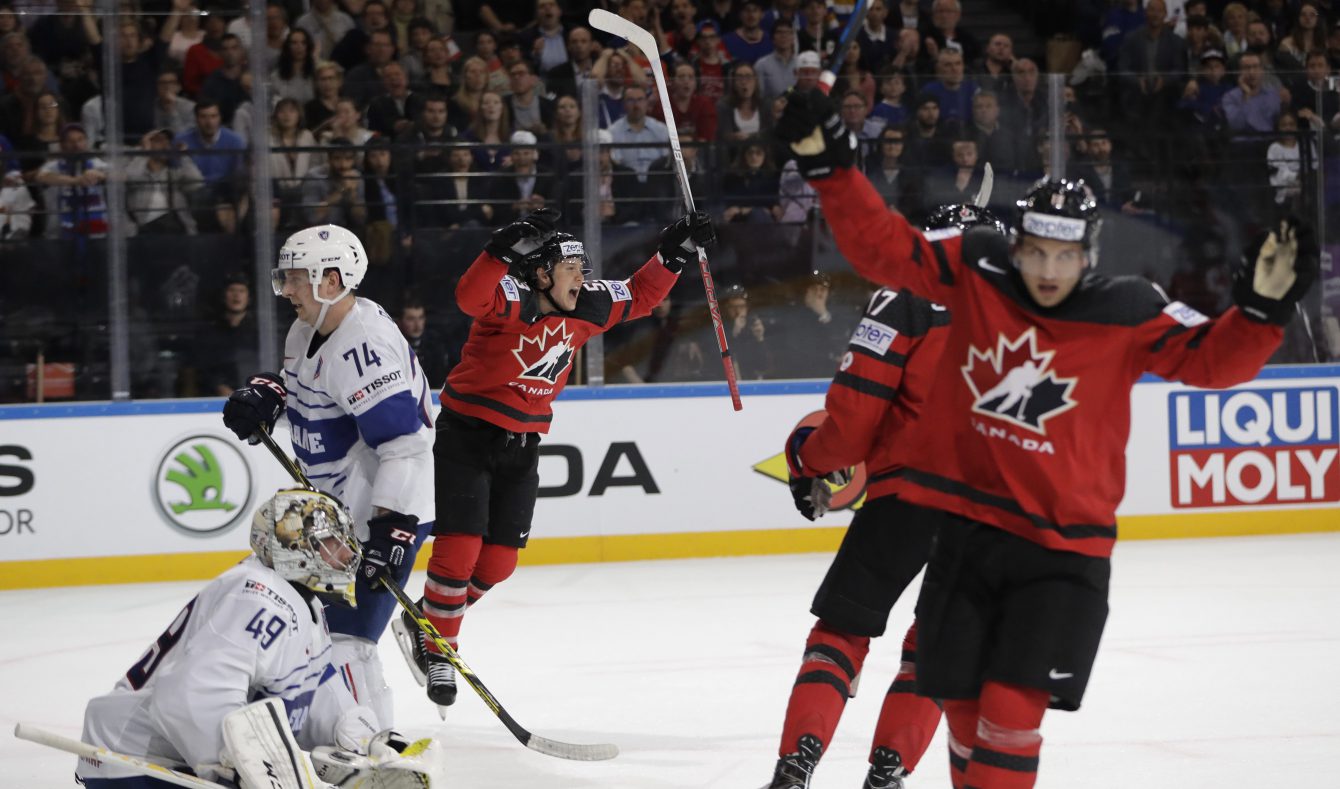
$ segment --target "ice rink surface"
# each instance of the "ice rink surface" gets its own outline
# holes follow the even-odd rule
[[[612,762],[573,764],[521,748],[466,686],[442,724],[404,665],[389,633],[381,645],[389,681],[397,693],[398,728],[412,733],[431,732],[448,742],[455,787],[664,789],[698,787],[756,789],[770,778],[784,708],[809,626],[808,603],[830,557],[809,555],[522,568],[467,615],[462,636],[463,656],[518,721],[541,735],[578,742],[614,742],[623,752]],[[1079,713],[1048,713],[1038,787],[1054,789],[1220,789],[1239,786],[1304,789],[1340,787],[1340,534],[1123,543],[1114,557],[1112,612],[1084,707]],[[16,720],[77,738],[86,698],[106,691],[159,634],[202,582],[12,591],[0,595],[0,787],[39,789],[72,785],[73,758],[11,737]],[[914,595],[908,594],[891,617],[889,635],[873,644],[860,688],[814,778],[815,789],[860,787],[877,709],[897,665],[899,641],[910,619]],[[942,726],[908,789],[949,786]],[[423,584],[421,573],[407,587],[417,596]]]

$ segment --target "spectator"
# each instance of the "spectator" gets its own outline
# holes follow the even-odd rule
[[[326,164],[313,167],[303,185],[302,199],[306,225],[336,224],[358,232],[367,218],[367,207],[362,176],[356,167],[357,156],[354,143],[348,139],[338,138],[331,141]]]
[[[962,14],[959,0],[933,0],[931,11],[931,23],[928,30],[924,31],[923,47],[927,50],[931,57],[938,57],[939,52],[946,49],[958,50],[966,63],[974,61],[980,56],[980,46],[971,33],[959,26]]]
[[[373,99],[366,112],[368,127],[372,132],[390,137],[397,136],[413,126],[413,119],[418,117],[425,96],[410,90],[408,76],[401,64],[393,61],[384,66],[381,73],[385,94]]]
[[[1116,0],[1107,11],[1103,19],[1101,49],[1103,59],[1110,73],[1116,71],[1121,50],[1127,36],[1146,24],[1146,16],[1139,0]]]
[[[376,98],[386,94],[382,73],[387,66],[395,61],[396,47],[390,30],[380,30],[371,32],[366,49],[366,61],[350,69],[346,76],[345,92],[358,103],[359,108],[365,108]]]
[[[293,98],[282,98],[276,105],[271,117],[270,133],[271,143],[277,149],[270,154],[271,173],[274,183],[274,197],[280,205],[281,213],[279,223],[281,227],[290,228],[300,227],[306,212],[299,208],[303,195],[303,185],[313,165],[313,153],[309,150],[292,150],[298,148],[313,148],[317,144],[313,134],[304,127],[300,104]]]
[[[759,59],[753,67],[757,72],[760,94],[763,101],[769,101],[785,92],[795,84],[797,59],[795,30],[790,20],[780,18],[772,27],[773,51]]]
[[[1298,108],[1297,113],[1299,120],[1309,123],[1312,128],[1327,127],[1334,131],[1340,131],[1340,94],[1328,87],[1328,81],[1331,75],[1331,68],[1326,52],[1310,52],[1307,56],[1305,72],[1302,79],[1296,82],[1291,92],[1293,106]]]
[[[764,105],[760,99],[758,76],[754,66],[744,62],[735,64],[730,76],[730,89],[726,97],[716,108],[716,137],[719,141],[734,143],[757,136],[771,127],[771,114],[764,111]],[[779,26],[788,24],[783,21],[778,21]]]
[[[812,211],[816,210],[818,203],[817,192],[809,184],[800,173],[794,159],[787,162],[782,169],[779,190],[779,203],[783,209],[779,222],[786,223],[800,223],[808,220]]]
[[[685,137],[693,137],[706,140],[715,140],[717,135],[717,109],[710,99],[697,93],[697,77],[693,64],[679,61],[673,68],[671,79],[668,86],[669,102],[678,133]],[[662,103],[657,101],[648,108],[648,115],[659,121],[665,121]],[[743,60],[740,65],[748,65]]]
[[[600,128],[606,128],[624,116],[624,88],[631,85],[647,86],[647,74],[640,69],[630,67],[630,60],[622,53],[612,48],[605,48],[593,65],[591,77],[601,82],[600,102],[601,106]]]
[[[860,92],[867,107],[873,105],[875,93],[875,82],[872,74],[861,65],[861,52],[859,43],[851,40],[849,49],[837,75],[837,80],[832,88],[833,95],[843,95],[852,90]]]
[[[481,59],[486,66],[487,84],[486,89],[505,94],[508,86],[508,76],[498,52],[499,48],[499,41],[494,32],[487,30],[477,32],[474,43],[474,50],[475,56]]]
[[[1018,137],[1013,130],[1000,124],[1001,113],[997,96],[994,92],[984,90],[978,92],[973,98],[972,122],[966,131],[977,144],[978,152],[983,162],[991,164],[996,171],[1006,174],[1012,174],[1024,167],[1021,147],[1027,143]]]
[[[813,51],[823,56],[833,53],[837,39],[833,27],[828,17],[828,10],[824,0],[804,0],[804,26],[797,32],[798,48],[801,52]]]
[[[14,92],[19,89],[22,81],[22,69],[35,57],[25,34],[20,31],[6,34],[0,40],[0,95]],[[59,86],[54,77],[46,70],[44,65],[42,89],[58,90]]]
[[[174,141],[176,146],[189,152],[204,180],[204,187],[197,191],[195,202],[197,222],[203,218],[207,219],[206,228],[211,230],[217,227],[228,233],[235,232],[238,217],[236,207],[243,193],[240,182],[244,179],[243,156],[246,147],[241,137],[222,125],[222,116],[217,103],[204,98],[195,106],[195,128],[178,134]]]
[[[450,58],[445,42],[436,38],[434,29],[427,19],[415,16],[410,22],[408,28],[408,45],[402,53],[399,61],[411,82],[416,83],[423,81],[425,77],[427,55],[426,50],[429,43],[436,40],[442,47],[443,55],[442,66],[448,65]]]
[[[884,125],[882,121],[869,118],[869,107],[860,91],[849,91],[841,98],[840,109],[840,114],[843,124],[862,141],[862,151],[866,150],[864,141],[872,139],[877,136]]]
[[[475,161],[474,172],[493,172],[505,164],[510,153],[509,142],[513,129],[507,105],[499,94],[487,90],[481,97],[479,111],[474,120],[462,135],[462,140],[480,144],[469,149]]]
[[[482,58],[475,56],[467,59],[463,65],[460,86],[452,100],[454,124],[460,126],[462,121],[467,125],[474,120],[477,113],[480,98],[488,88],[488,73],[486,63]]]
[[[509,32],[515,32],[525,26],[531,19],[534,7],[528,2],[506,2],[502,0],[488,0],[480,4],[479,11],[479,17],[486,28],[496,33]]]
[[[1173,102],[1171,97],[1182,94],[1178,76],[1187,72],[1186,51],[1181,41],[1166,23],[1166,0],[1149,0],[1145,7],[1145,27],[1126,36],[1119,53],[1117,70],[1123,82],[1122,93],[1122,107],[1128,117],[1143,125],[1161,123]]]
[[[1036,138],[1042,129],[1046,128],[1047,108],[1046,97],[1038,91],[1039,71],[1035,62],[1028,58],[1016,58],[1011,67],[1011,88],[1001,98],[1002,123],[1013,130],[1024,141],[1030,141]]]
[[[941,123],[939,100],[933,94],[923,93],[917,97],[914,119],[909,129],[906,158],[907,162],[914,165],[923,171],[944,166],[950,163],[952,151],[950,141],[954,134]]]
[[[862,56],[862,66],[868,71],[876,73],[882,70],[897,52],[896,32],[885,23],[889,13],[885,0],[870,0],[867,16],[857,36],[857,40],[861,48]]]
[[[592,35],[590,29],[583,26],[575,26],[567,32],[566,47],[567,59],[544,73],[547,86],[557,95],[577,95],[577,81],[579,77],[591,77],[595,59]],[[677,0],[684,3],[689,0]]]
[[[1256,54],[1259,58],[1265,84],[1276,89],[1282,88],[1282,83],[1277,74],[1277,65],[1272,36],[1269,26],[1258,18],[1252,18],[1247,24],[1247,47],[1244,53],[1239,54],[1238,59],[1239,63],[1243,54],[1250,53]],[[1240,71],[1241,65],[1235,64]]]
[[[1261,59],[1255,52],[1248,51],[1239,58],[1239,75],[1236,86],[1225,93],[1221,105],[1226,121],[1230,129],[1236,132],[1269,132],[1275,130],[1281,107],[1281,98],[1278,90],[1265,83]]]
[[[630,207],[623,215],[627,221],[661,225],[675,221],[683,212],[683,200],[678,178],[677,165],[672,151],[667,151],[650,165],[648,179],[639,188],[637,195],[646,201]],[[714,179],[710,189],[708,179],[712,175],[707,164],[711,152],[704,149],[703,142],[695,137],[683,137],[682,160],[693,194],[703,196],[698,203],[699,208],[710,213],[717,213],[713,206],[721,192]]]
[[[1011,76],[1011,68],[1014,58],[1013,43],[1011,37],[1004,33],[995,33],[988,38],[984,58],[973,63],[973,74],[982,89],[990,90],[999,94],[1009,87]]]
[[[225,34],[220,52],[223,63],[206,77],[200,92],[202,99],[215,102],[219,106],[224,124],[231,124],[237,107],[245,101],[249,100],[249,91],[242,86],[242,74],[246,69],[247,57],[239,38],[233,34]]]
[[[192,98],[197,98],[205,80],[209,74],[222,65],[221,53],[223,38],[227,33],[227,20],[220,14],[206,15],[203,22],[204,34],[202,40],[188,49],[183,63],[182,82],[185,93]],[[86,25],[96,25],[90,17]]]
[[[922,46],[922,39],[916,30],[912,28],[904,28],[898,32],[895,52],[889,64],[890,68],[907,72],[918,77],[927,76],[933,74],[935,66],[934,60]]]
[[[796,58],[796,81],[793,89],[799,92],[806,92],[817,89],[822,69],[818,53],[811,51],[801,51]]]
[[[724,81],[725,73],[730,57],[720,36],[716,22],[709,20],[700,23],[698,35],[693,46],[693,55],[691,59],[697,70],[700,83],[700,93],[715,103],[725,94]]]
[[[87,135],[78,124],[67,124],[60,132],[60,155],[50,160],[39,169],[35,182],[47,188],[47,210],[57,221],[47,221],[47,237],[65,240],[103,238],[107,230],[107,211],[104,186],[108,171],[106,162],[89,154]]]
[[[410,50],[410,27],[415,17],[418,0],[391,0],[390,9],[390,22],[393,35],[402,55]]]
[[[544,134],[553,122],[554,101],[539,90],[539,82],[533,66],[526,59],[509,66],[510,94],[505,101],[515,128],[528,130],[536,134]]]
[[[55,73],[61,75],[65,87],[76,81],[87,81],[92,57],[92,42],[88,39],[81,17],[78,0],[57,0],[55,7],[56,13],[40,16],[27,32],[32,51],[46,63],[51,65]]]
[[[302,104],[313,100],[316,96],[313,81],[316,69],[311,36],[307,31],[300,28],[289,32],[284,42],[276,69],[269,74],[272,96],[276,98],[291,98]]]
[[[203,176],[190,158],[181,155],[172,148],[172,131],[160,128],[143,136],[140,147],[151,155],[131,157],[126,169],[126,210],[129,229],[133,235],[196,235],[197,225],[190,209],[194,193],[203,186]]]
[[[580,106],[576,98],[570,95],[562,95],[556,100],[555,123],[551,136],[552,142],[564,144],[563,155],[551,154],[551,158],[557,159],[560,165],[558,168],[560,172],[565,172],[573,165],[581,160],[583,135]]]
[[[750,315],[749,294],[742,286],[733,285],[723,289],[719,300],[728,342],[736,368],[737,377],[741,380],[759,380],[772,376],[773,362],[770,344],[766,342],[766,327],[759,315]]]
[[[941,51],[936,58],[936,79],[926,84],[922,90],[936,96],[940,101],[941,117],[944,121],[964,125],[971,116],[972,106],[972,98],[978,89],[975,83],[964,78],[964,61],[961,53],[947,49]]]
[[[524,51],[529,52],[540,73],[546,73],[570,61],[565,41],[565,31],[561,21],[562,10],[556,0],[537,0],[535,7],[535,21],[520,33],[520,40]]]
[[[1200,73],[1188,81],[1178,108],[1190,113],[1196,122],[1207,129],[1214,129],[1222,125],[1224,119],[1221,105],[1223,97],[1233,86],[1225,77],[1227,72],[1225,55],[1221,50],[1207,50],[1201,57],[1201,66]]]
[[[34,104],[35,112],[30,132],[13,136],[13,147],[19,154],[19,167],[28,179],[49,159],[48,154],[59,153],[61,146],[61,130],[67,125],[67,118],[62,103],[57,94],[45,90],[38,94]]]
[[[1249,16],[1248,8],[1242,2],[1231,2],[1224,8],[1222,16],[1222,34],[1225,52],[1231,59],[1247,50],[1246,32]]]
[[[40,96],[52,93],[46,86],[47,70],[41,59],[30,55],[20,68],[20,80],[16,86],[0,97],[0,134],[15,142],[33,135],[39,123],[39,112],[38,105]]]
[[[663,123],[647,116],[647,90],[640,85],[631,85],[624,92],[625,115],[609,127],[614,143],[646,143],[652,147],[620,148],[612,153],[614,161],[629,167],[637,173],[639,181],[645,183],[650,164],[663,155],[663,146],[669,142],[668,131]]]
[[[780,175],[771,161],[767,147],[756,138],[745,144],[725,176],[722,189],[723,195],[722,199],[726,206],[722,214],[722,222],[775,223],[782,213],[778,199],[779,195]]]
[[[976,142],[971,139],[954,139],[951,144],[951,154],[952,164],[949,169],[936,174],[929,182],[930,204],[935,205],[972,203],[980,187],[979,157]]]
[[[422,368],[425,380],[433,387],[440,387],[445,381],[452,364],[446,344],[436,331],[428,327],[425,307],[421,301],[411,298],[402,305],[397,322],[403,336],[412,349]]]
[[[698,10],[693,0],[671,0],[669,10],[669,23],[664,32],[664,45],[674,52],[679,58],[691,58],[692,49],[697,37],[699,21],[697,17]]]
[[[723,37],[723,42],[732,60],[753,63],[772,51],[772,43],[767,33],[761,26],[763,11],[760,0],[743,0],[740,6],[740,26]]]
[[[351,17],[336,6],[335,0],[311,0],[309,11],[297,19],[296,26],[305,30],[312,36],[315,47],[315,58],[322,60],[329,60],[335,47],[356,25]]]
[[[583,220],[586,204],[598,204],[602,223],[616,225],[638,220],[648,212],[645,204],[629,201],[644,197],[649,192],[633,170],[614,161],[610,147],[613,140],[610,130],[599,129],[597,136],[600,143],[597,162],[598,178],[598,195],[587,195],[584,188],[580,157],[572,167],[564,193],[566,206],[563,212],[570,222],[579,225]]]
[[[800,11],[801,0],[774,0],[764,16],[762,27],[766,30],[772,31],[778,21],[784,20],[792,25],[793,29],[804,23],[804,18]]]
[[[266,7],[265,21],[264,70],[267,74],[276,69],[290,31],[288,11],[275,0],[270,0]],[[251,36],[249,14],[243,13],[228,25],[227,31],[239,37],[244,49],[250,52]],[[316,54],[315,42],[308,38],[312,46],[314,60],[319,62],[320,58]]]
[[[708,0],[701,4],[700,15],[702,19],[712,22],[719,34],[721,30],[731,30],[740,25],[740,21],[737,4],[732,0]]]
[[[866,160],[864,172],[887,206],[914,220],[920,218],[922,213],[921,186],[920,179],[903,164],[902,159],[905,147],[905,130],[899,126],[889,125],[882,130],[878,138],[878,145]]]
[[[137,137],[153,128],[153,107],[156,95],[156,78],[161,71],[166,54],[166,44],[143,34],[139,25],[133,18],[125,18],[118,26],[119,43],[121,54],[121,77],[122,127],[127,137]],[[89,13],[83,16],[86,35],[94,46],[96,62],[101,63],[102,39]],[[170,16],[164,27],[164,32],[175,28],[175,19]]]
[[[672,296],[668,295],[654,307],[647,319],[622,323],[612,329],[607,336],[606,379],[615,383],[659,383],[703,380],[706,376],[704,355],[699,344],[684,333],[680,314],[674,307]]]
[[[493,222],[499,225],[514,221],[528,213],[545,207],[558,205],[560,201],[556,180],[552,173],[540,171],[538,165],[537,137],[527,130],[517,130],[511,137],[511,163],[498,171],[498,177],[492,180],[491,201],[494,205]]]
[[[1288,71],[1299,71],[1305,67],[1306,57],[1310,52],[1326,52],[1326,38],[1324,22],[1317,4],[1311,0],[1305,0],[1297,9],[1296,23],[1289,34],[1280,40],[1278,54],[1281,69]]]
[[[154,106],[154,121],[157,129],[170,129],[174,135],[187,130],[193,125],[195,102],[180,95],[181,83],[177,73],[169,68],[158,75],[156,81],[156,96]]]
[[[431,93],[450,98],[454,91],[454,80],[451,65],[451,56],[447,45],[442,39],[433,38],[425,46],[423,56],[424,60],[423,71],[417,91],[424,93]]]
[[[364,193],[367,210],[367,220],[364,232],[365,247],[370,265],[381,266],[390,264],[395,254],[397,239],[403,245],[407,243],[400,226],[400,201],[398,193],[398,179],[393,169],[392,144],[387,137],[373,137],[365,146],[363,166],[364,180]]]
[[[814,271],[799,281],[800,295],[788,304],[784,318],[772,327],[778,347],[788,349],[787,353],[778,355],[776,377],[795,378],[810,378],[827,377],[837,368],[846,348],[845,342],[851,333],[852,325],[834,315],[830,307],[831,279],[820,271]]]
[[[1280,114],[1277,124],[1279,137],[1268,146],[1266,157],[1267,165],[1269,169],[1269,183],[1274,189],[1274,204],[1285,212],[1297,212],[1301,193],[1300,182],[1300,147],[1298,139],[1298,118],[1291,112],[1286,111]]]
[[[315,97],[304,105],[304,116],[310,128],[317,134],[321,133],[335,114],[337,102],[341,95],[343,84],[343,68],[336,63],[328,61],[323,61],[315,65],[313,72],[314,76]]]
[[[342,97],[337,101],[335,114],[318,137],[320,145],[332,145],[335,139],[346,139],[356,146],[363,146],[375,133],[362,126],[362,120],[356,104],[353,99]]]
[[[388,8],[382,0],[369,0],[363,6],[355,26],[347,32],[338,41],[328,57],[333,61],[339,63],[350,73],[368,61],[368,49],[373,33],[385,32],[390,35],[392,42],[399,40],[391,26]]]
[[[884,127],[900,127],[906,123],[909,113],[903,101],[907,88],[907,77],[902,71],[891,70],[881,76],[879,82],[881,101],[872,108],[869,117],[883,124]]]
[[[897,27],[918,31],[929,26],[930,19],[924,14],[919,0],[900,0],[898,4],[898,14],[894,21]]]
[[[436,179],[419,177],[443,173],[448,169],[448,150],[445,146],[456,141],[457,129],[449,123],[447,101],[441,97],[429,95],[425,98],[420,116],[414,128],[397,139],[393,169],[397,179],[398,217],[402,237],[411,235],[420,221],[431,221],[435,209],[417,213],[415,206],[421,200],[429,199],[431,186]]]
[[[15,242],[27,239],[31,235],[36,204],[28,187],[16,173],[11,171],[0,180],[0,242]]]
[[[471,177],[476,172],[475,159],[469,148],[454,148],[448,152],[446,177],[430,179],[428,193],[433,204],[427,212],[432,218],[433,225],[450,229],[466,227],[479,227],[489,223],[492,217],[492,208],[488,203],[487,184],[478,177]]]
[[[247,277],[239,272],[226,276],[223,292],[220,297],[220,313],[208,323],[196,346],[197,357],[193,365],[197,372],[199,391],[202,396],[227,396],[244,383],[246,377],[259,368],[258,343],[260,338],[258,325],[251,304],[251,290]]]
[[[1222,43],[1211,27],[1207,18],[1199,15],[1186,18],[1186,61],[1188,65],[1199,64],[1201,56],[1208,50],[1221,50]]]
[[[1118,209],[1128,214],[1142,213],[1143,209],[1134,205],[1135,190],[1130,164],[1113,156],[1113,144],[1105,129],[1093,126],[1089,131],[1087,150],[1087,160],[1079,163],[1074,174],[1088,185],[1101,206]]]
[[[165,39],[167,44],[167,56],[176,68],[184,64],[189,49],[203,40],[205,33],[200,21],[200,12],[191,0],[174,0],[171,14],[179,17],[176,29],[170,38]],[[62,31],[63,34],[73,33],[74,29]],[[67,17],[72,22],[77,22],[77,17]],[[70,3],[70,0],[61,0],[62,3]],[[82,25],[79,30],[82,39]]]

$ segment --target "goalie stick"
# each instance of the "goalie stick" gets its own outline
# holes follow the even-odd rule
[[[612,744],[574,744],[550,739],[534,734],[522,726],[513,718],[427,618],[420,608],[394,579],[383,575],[381,582],[415,621],[420,629],[435,645],[441,654],[458,672],[514,737],[527,748],[549,756],[578,761],[598,761],[612,759],[618,755],[618,747]],[[283,451],[265,429],[256,432],[261,441],[297,483],[311,490],[316,490],[294,460]]]
[[[668,133],[679,182],[687,211],[691,213],[696,210],[675,121],[662,69],[659,48],[653,35],[627,19],[597,7],[590,12],[588,22],[592,27],[626,40],[639,49],[650,63]],[[734,410],[742,410],[740,392],[710,269],[705,251],[699,248],[699,266],[711,318],[721,353],[726,379]]]
[[[189,789],[227,789],[224,785],[203,779],[154,762],[142,757],[131,756],[55,734],[25,723],[16,723],[13,735],[17,738],[69,753],[94,762],[106,762],[164,782]]]

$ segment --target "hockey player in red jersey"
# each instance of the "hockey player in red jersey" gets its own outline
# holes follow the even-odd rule
[[[461,279],[455,293],[461,310],[474,318],[461,358],[442,388],[434,454],[437,501],[442,513],[436,523],[423,605],[426,615],[454,648],[466,609],[515,570],[519,550],[527,544],[538,487],[538,446],[552,419],[551,404],[568,380],[575,353],[589,339],[622,322],[647,315],[670,291],[684,265],[698,261],[698,250],[715,242],[714,230],[706,213],[688,214],[662,231],[658,252],[627,280],[585,280],[590,271],[582,242],[556,228],[558,212],[545,208],[498,230]],[[456,692],[454,669],[419,637],[413,622],[402,617],[396,625],[397,638],[433,702],[443,707],[454,703]]]
[[[909,292],[880,288],[873,295],[851,339],[825,399],[826,419],[817,427],[800,427],[787,439],[786,452],[792,493],[799,511],[812,521],[826,513],[831,492],[827,484],[841,471],[864,461],[869,479],[865,503],[855,515],[810,608],[816,618],[788,704],[771,789],[806,789],[818,760],[831,741],[847,701],[854,693],[871,640],[884,634],[890,610],[927,561],[934,533],[935,513],[901,501],[890,493],[892,473],[906,464],[904,458],[914,448],[904,437],[921,410],[943,350],[951,313]],[[938,726],[941,710],[933,701],[915,695],[916,623],[903,638],[902,664],[885,695],[871,747],[865,789],[897,789],[917,765]],[[939,208],[926,223],[929,230],[987,225],[1003,235],[1006,227],[984,210],[967,204]]]
[[[1094,271],[1098,215],[1092,193],[1081,181],[1042,181],[1021,201],[1010,240],[985,230],[924,234],[888,208],[867,180],[852,167],[856,144],[824,96],[792,92],[776,131],[816,190],[841,251],[858,273],[881,284],[909,288],[948,307],[954,317],[948,332],[944,361],[909,441],[924,449],[893,475],[892,488],[901,500],[940,511],[940,525],[918,603],[917,693],[943,700],[950,731],[950,761],[954,787],[1019,789],[1034,786],[1042,740],[1040,726],[1046,708],[1079,708],[1106,619],[1111,550],[1116,537],[1115,510],[1123,494],[1132,387],[1144,372],[1202,387],[1227,387],[1253,378],[1280,343],[1285,325],[1317,273],[1317,250],[1305,230],[1287,219],[1249,249],[1233,289],[1236,305],[1214,320],[1167,298],[1154,284],[1136,277],[1104,278]]]

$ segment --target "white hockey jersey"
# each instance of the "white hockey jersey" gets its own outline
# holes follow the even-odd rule
[[[125,754],[191,766],[219,763],[223,746],[222,721],[226,715],[264,697],[280,697],[285,705],[291,727],[304,750],[320,745],[347,744],[374,734],[380,727],[372,710],[358,706],[332,662],[332,647],[320,599],[309,602],[288,582],[253,556],[220,575],[191,600],[150,648],[117,683],[111,693],[92,699],[85,710],[83,741]],[[80,759],[76,774],[83,778],[121,778],[134,774],[111,764]]]
[[[314,486],[339,498],[349,508],[357,526],[359,540],[367,539],[366,524],[374,506],[418,517],[420,524],[434,520],[432,389],[412,350],[389,315],[375,302],[358,297],[352,309],[331,334],[312,351],[314,328],[300,320],[293,323],[285,342],[283,376],[288,393],[286,415],[291,427],[294,453]]]

